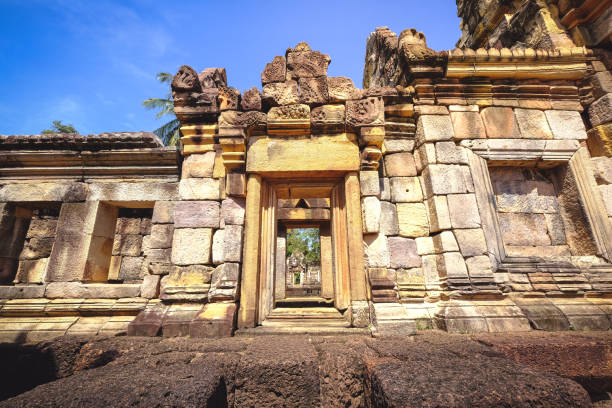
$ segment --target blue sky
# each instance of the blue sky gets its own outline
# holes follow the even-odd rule
[[[146,111],[140,103],[148,97],[163,97],[168,89],[156,82],[155,73],[162,71],[175,73],[180,64],[191,65],[198,72],[207,67],[226,67],[229,85],[244,91],[254,85],[261,89],[260,74],[266,63],[301,41],[307,41],[312,48],[330,55],[332,61],[328,71],[329,76],[349,76],[360,88],[367,35],[378,26],[386,25],[398,34],[404,29],[414,27],[424,32],[430,47],[437,50],[452,49],[460,34],[455,2],[451,0],[355,1],[217,1],[89,0],[0,0],[0,75],[3,79],[0,89],[0,134],[35,134],[50,126],[52,119],[72,124],[83,134],[117,131],[151,131],[163,124],[163,119],[155,120],[153,111]]]

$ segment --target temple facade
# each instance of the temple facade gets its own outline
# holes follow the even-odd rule
[[[171,83],[176,115],[181,123],[180,147],[165,147],[153,133],[72,134],[0,136],[0,341],[32,341],[68,334],[114,334],[207,337],[277,333],[371,333],[376,336],[413,334],[418,329],[435,328],[461,333],[543,330],[610,330],[612,316],[612,0],[456,0],[463,33],[454,50],[436,51],[428,48],[424,34],[412,28],[397,34],[384,27],[377,28],[367,40],[362,90],[350,78],[326,76],[332,58],[301,43],[274,58],[261,73],[261,85],[242,92],[228,85],[225,69],[181,67]],[[293,228],[315,228],[319,230],[321,262],[313,274],[317,289],[291,296],[305,281],[291,281],[293,265],[286,260],[286,230]]]

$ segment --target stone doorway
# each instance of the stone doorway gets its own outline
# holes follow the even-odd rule
[[[286,180],[264,179],[256,175],[250,175],[248,183],[245,247],[245,265],[243,271],[240,312],[238,318],[238,328],[261,326],[279,329],[294,327],[326,327],[345,328],[351,326],[351,303],[353,299],[360,301],[366,300],[366,285],[363,267],[363,253],[356,253],[361,247],[362,239],[360,218],[359,187],[357,175],[353,173],[343,177],[324,179],[304,179]],[[287,235],[296,230],[309,230],[318,232],[320,251],[320,260],[315,266],[317,279],[300,272],[299,285],[295,279],[288,284],[292,266],[287,262]],[[303,281],[304,275],[314,284],[306,288]],[[249,257],[258,261],[256,265],[247,261]],[[259,203],[253,203],[255,193],[259,198]],[[352,222],[356,216],[359,222]]]

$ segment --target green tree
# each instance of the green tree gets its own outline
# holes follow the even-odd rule
[[[79,132],[74,128],[75,127],[71,124],[63,124],[61,120],[54,120],[52,123],[51,129],[48,129],[42,130],[41,134],[45,134],[66,133],[71,133],[75,134]]]
[[[153,131],[164,143],[164,144],[174,146],[178,144],[180,137],[180,122],[176,117],[174,111],[174,101],[173,101],[171,89],[169,89],[166,98],[151,98],[146,100],[142,103],[145,108],[150,110],[159,109],[159,111],[156,115],[156,120],[164,116],[170,116],[174,118],[157,129]],[[157,80],[164,84],[167,84],[169,88],[173,78],[172,74],[164,72],[157,73]]]
[[[286,237],[287,257],[298,251],[303,252],[305,263],[309,265],[320,263],[320,236],[318,228],[297,228],[293,229],[288,229]]]

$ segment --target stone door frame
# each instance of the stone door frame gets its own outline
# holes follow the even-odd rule
[[[291,198],[288,186],[308,188],[310,192],[316,194],[317,189],[330,198],[332,246],[334,269],[334,306],[343,311],[351,307],[352,302],[363,302],[369,299],[363,256],[363,242],[361,218],[360,189],[357,172],[348,172],[342,176],[331,179],[326,178],[296,179],[276,179],[272,177],[263,178],[260,174],[248,174],[245,225],[244,261],[241,280],[240,301],[237,328],[250,328],[262,323],[274,306],[274,271],[276,259],[275,252],[277,233],[277,223],[276,209],[278,198]]]

